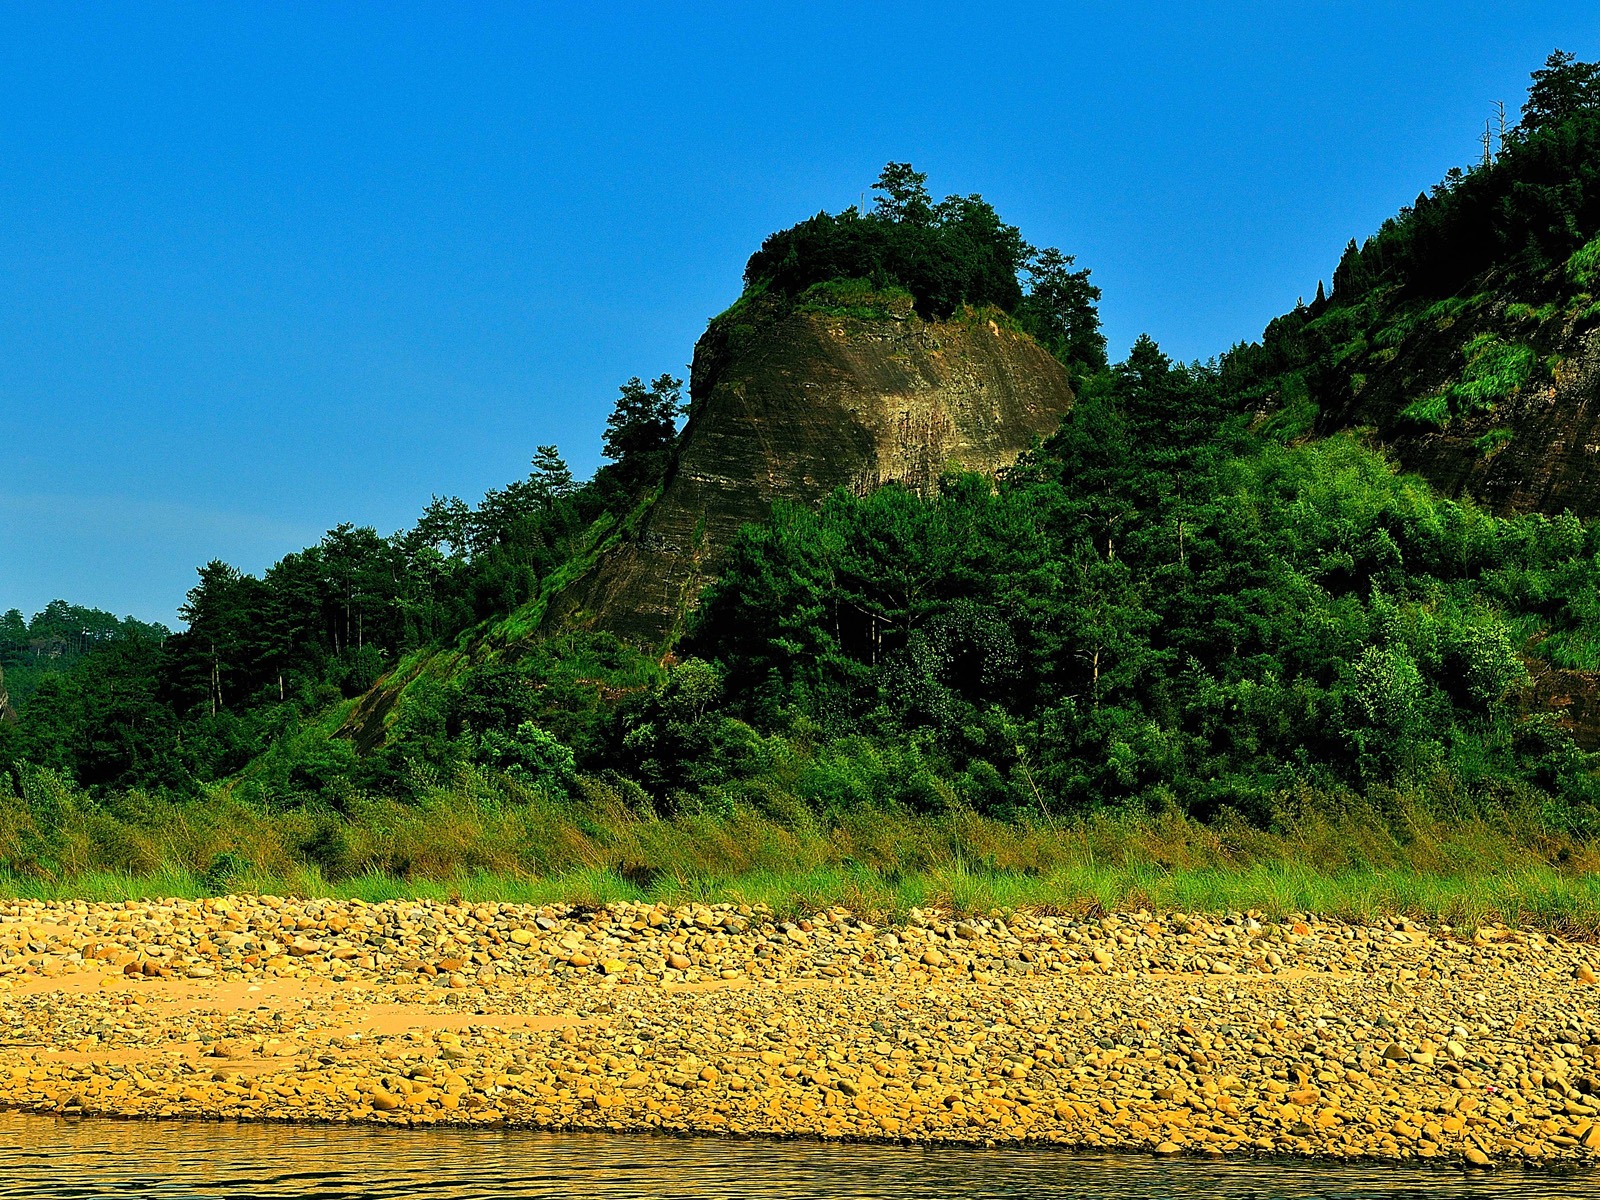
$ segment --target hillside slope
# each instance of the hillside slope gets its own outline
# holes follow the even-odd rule
[[[1359,246],[1351,241],[1333,275],[1332,292],[1271,322],[1259,343],[1236,347],[1222,362],[1222,381],[1282,437],[1369,430],[1401,463],[1450,496],[1469,496],[1495,511],[1600,516],[1600,217],[1600,68],[1557,53],[1535,77],[1521,125],[1508,132],[1498,154],[1466,171],[1454,170]]]
[[[1372,427],[1407,469],[1415,471],[1447,495],[1470,496],[1497,512],[1571,513],[1583,518],[1600,515],[1600,332],[1584,298],[1577,312],[1552,311],[1541,320],[1536,309],[1493,294],[1460,304],[1458,313],[1427,319],[1423,329],[1402,341],[1392,361],[1374,364],[1359,394],[1325,412],[1321,425],[1326,430]],[[1499,355],[1510,371],[1491,386],[1499,393],[1478,407],[1429,419],[1428,402],[1468,385],[1484,358]]]

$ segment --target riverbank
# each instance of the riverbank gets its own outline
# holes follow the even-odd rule
[[[251,893],[384,901],[417,898],[534,904],[762,904],[789,915],[837,907],[900,919],[914,907],[985,913],[1002,909],[1317,912],[1365,923],[1395,913],[1422,922],[1474,927],[1493,921],[1569,936],[1600,938],[1600,839],[1562,827],[1547,809],[1507,795],[1477,814],[1459,798],[1386,793],[1372,801],[1319,791],[1278,798],[1268,821],[1252,823],[1227,809],[1206,823],[1172,810],[1097,812],[1063,820],[999,820],[962,809],[928,815],[872,806],[820,816],[804,804],[653,815],[615,796],[557,800],[538,792],[505,796],[503,777],[410,804],[366,796],[353,798],[346,812],[249,804],[228,791],[191,801],[95,798],[46,773],[31,774],[28,803],[8,801],[6,776],[0,771],[0,898],[116,900]]]
[[[887,871],[858,863],[809,865],[689,875],[655,874],[643,881],[600,867],[535,878],[476,872],[439,878],[402,878],[373,873],[333,882],[309,870],[250,878],[250,893],[314,896],[373,904],[406,899],[470,906],[489,904],[676,907],[695,904],[753,905],[786,918],[838,907],[893,922],[915,908],[967,913],[1030,909],[1052,912],[1131,911],[1255,912],[1274,919],[1291,912],[1316,912],[1363,924],[1397,915],[1424,924],[1475,928],[1492,922],[1587,941],[1600,940],[1600,857],[1595,870],[1531,863],[1453,871],[1378,866],[1327,870],[1308,862],[1282,860],[1227,866],[1166,867],[1149,863],[1096,861],[1090,859],[1042,870],[975,868],[959,862],[911,871]],[[199,899],[217,894],[204,875],[171,868],[147,874],[96,872],[55,880],[0,874],[0,905],[9,900],[120,902],[165,897]]]
[[[111,903],[16,901],[0,904],[0,1106],[62,1114],[426,1124],[505,1124],[538,1128],[974,1143],[1034,1142],[1101,1149],[1542,1164],[1600,1161],[1600,951],[1533,932],[1338,921],[1291,913],[1278,920],[1136,912],[1077,917],[1021,912],[985,919],[914,910],[902,925],[878,925],[837,908],[792,922],[753,906],[553,906],[230,898],[221,900]]]

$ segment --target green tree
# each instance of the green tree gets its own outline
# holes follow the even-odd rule
[[[647,386],[636,376],[620,386],[620,394],[607,421],[602,444],[602,454],[612,463],[611,478],[625,492],[632,494],[654,485],[665,471],[677,436],[677,419],[681,411],[682,381],[664,373]]]
[[[1106,340],[1102,333],[1097,308],[1102,292],[1090,282],[1088,268],[1073,270],[1074,258],[1053,247],[1035,252],[1026,263],[1030,286],[1015,315],[1027,330],[1064,363],[1081,374],[1091,374],[1107,367]]]
[[[452,556],[463,557],[470,555],[473,546],[472,509],[463,501],[455,496],[445,497],[434,496],[419,518],[411,533],[413,545],[447,549]]]
[[[555,444],[538,446],[532,462],[533,471],[530,477],[536,492],[548,503],[569,497],[577,489],[572,474]]]
[[[484,764],[520,777],[531,783],[563,788],[572,782],[576,769],[573,751],[533,722],[524,722],[508,733],[495,728],[485,731],[479,742],[478,758]]]
[[[874,214],[890,222],[914,225],[927,225],[933,216],[932,200],[926,186],[927,177],[925,173],[915,171],[910,163],[890,161],[883,169],[872,188],[878,193],[874,205]]]
[[[1586,63],[1578,61],[1574,54],[1557,49],[1547,59],[1543,67],[1532,74],[1532,83],[1522,110],[1521,127],[1525,132],[1558,126],[1585,111],[1600,109],[1600,63]]]

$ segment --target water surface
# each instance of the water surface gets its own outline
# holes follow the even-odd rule
[[[0,1113],[0,1198],[36,1200],[138,1196],[167,1200],[431,1198],[461,1200],[573,1197],[595,1200],[647,1197],[787,1199],[800,1197],[985,1200],[1003,1198],[1137,1200],[1236,1197],[1251,1200],[1364,1200],[1415,1197],[1431,1200],[1594,1196],[1600,1180],[1593,1176],[1550,1177],[1513,1171],[1471,1176],[1450,1168],[1320,1166],[1281,1160],[1214,1161],[1065,1153],[1041,1149],[956,1150],[654,1137],[545,1134],[530,1131],[377,1129],[360,1127],[81,1121]]]

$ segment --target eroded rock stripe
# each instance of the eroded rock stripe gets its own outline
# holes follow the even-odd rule
[[[639,1130],[943,1142],[1025,1141],[1174,1153],[1250,1153],[1542,1163],[1600,1159],[1600,1027],[1592,948],[1502,928],[1429,931],[1402,921],[1367,927],[1301,915],[1282,921],[1136,913],[1077,919],[1027,912],[980,920],[919,911],[892,928],[835,909],[796,923],[744,906],[600,908],[241,898],[110,904],[18,902],[0,906],[0,1104],[41,1112],[396,1123],[501,1123],[551,1129]]]

